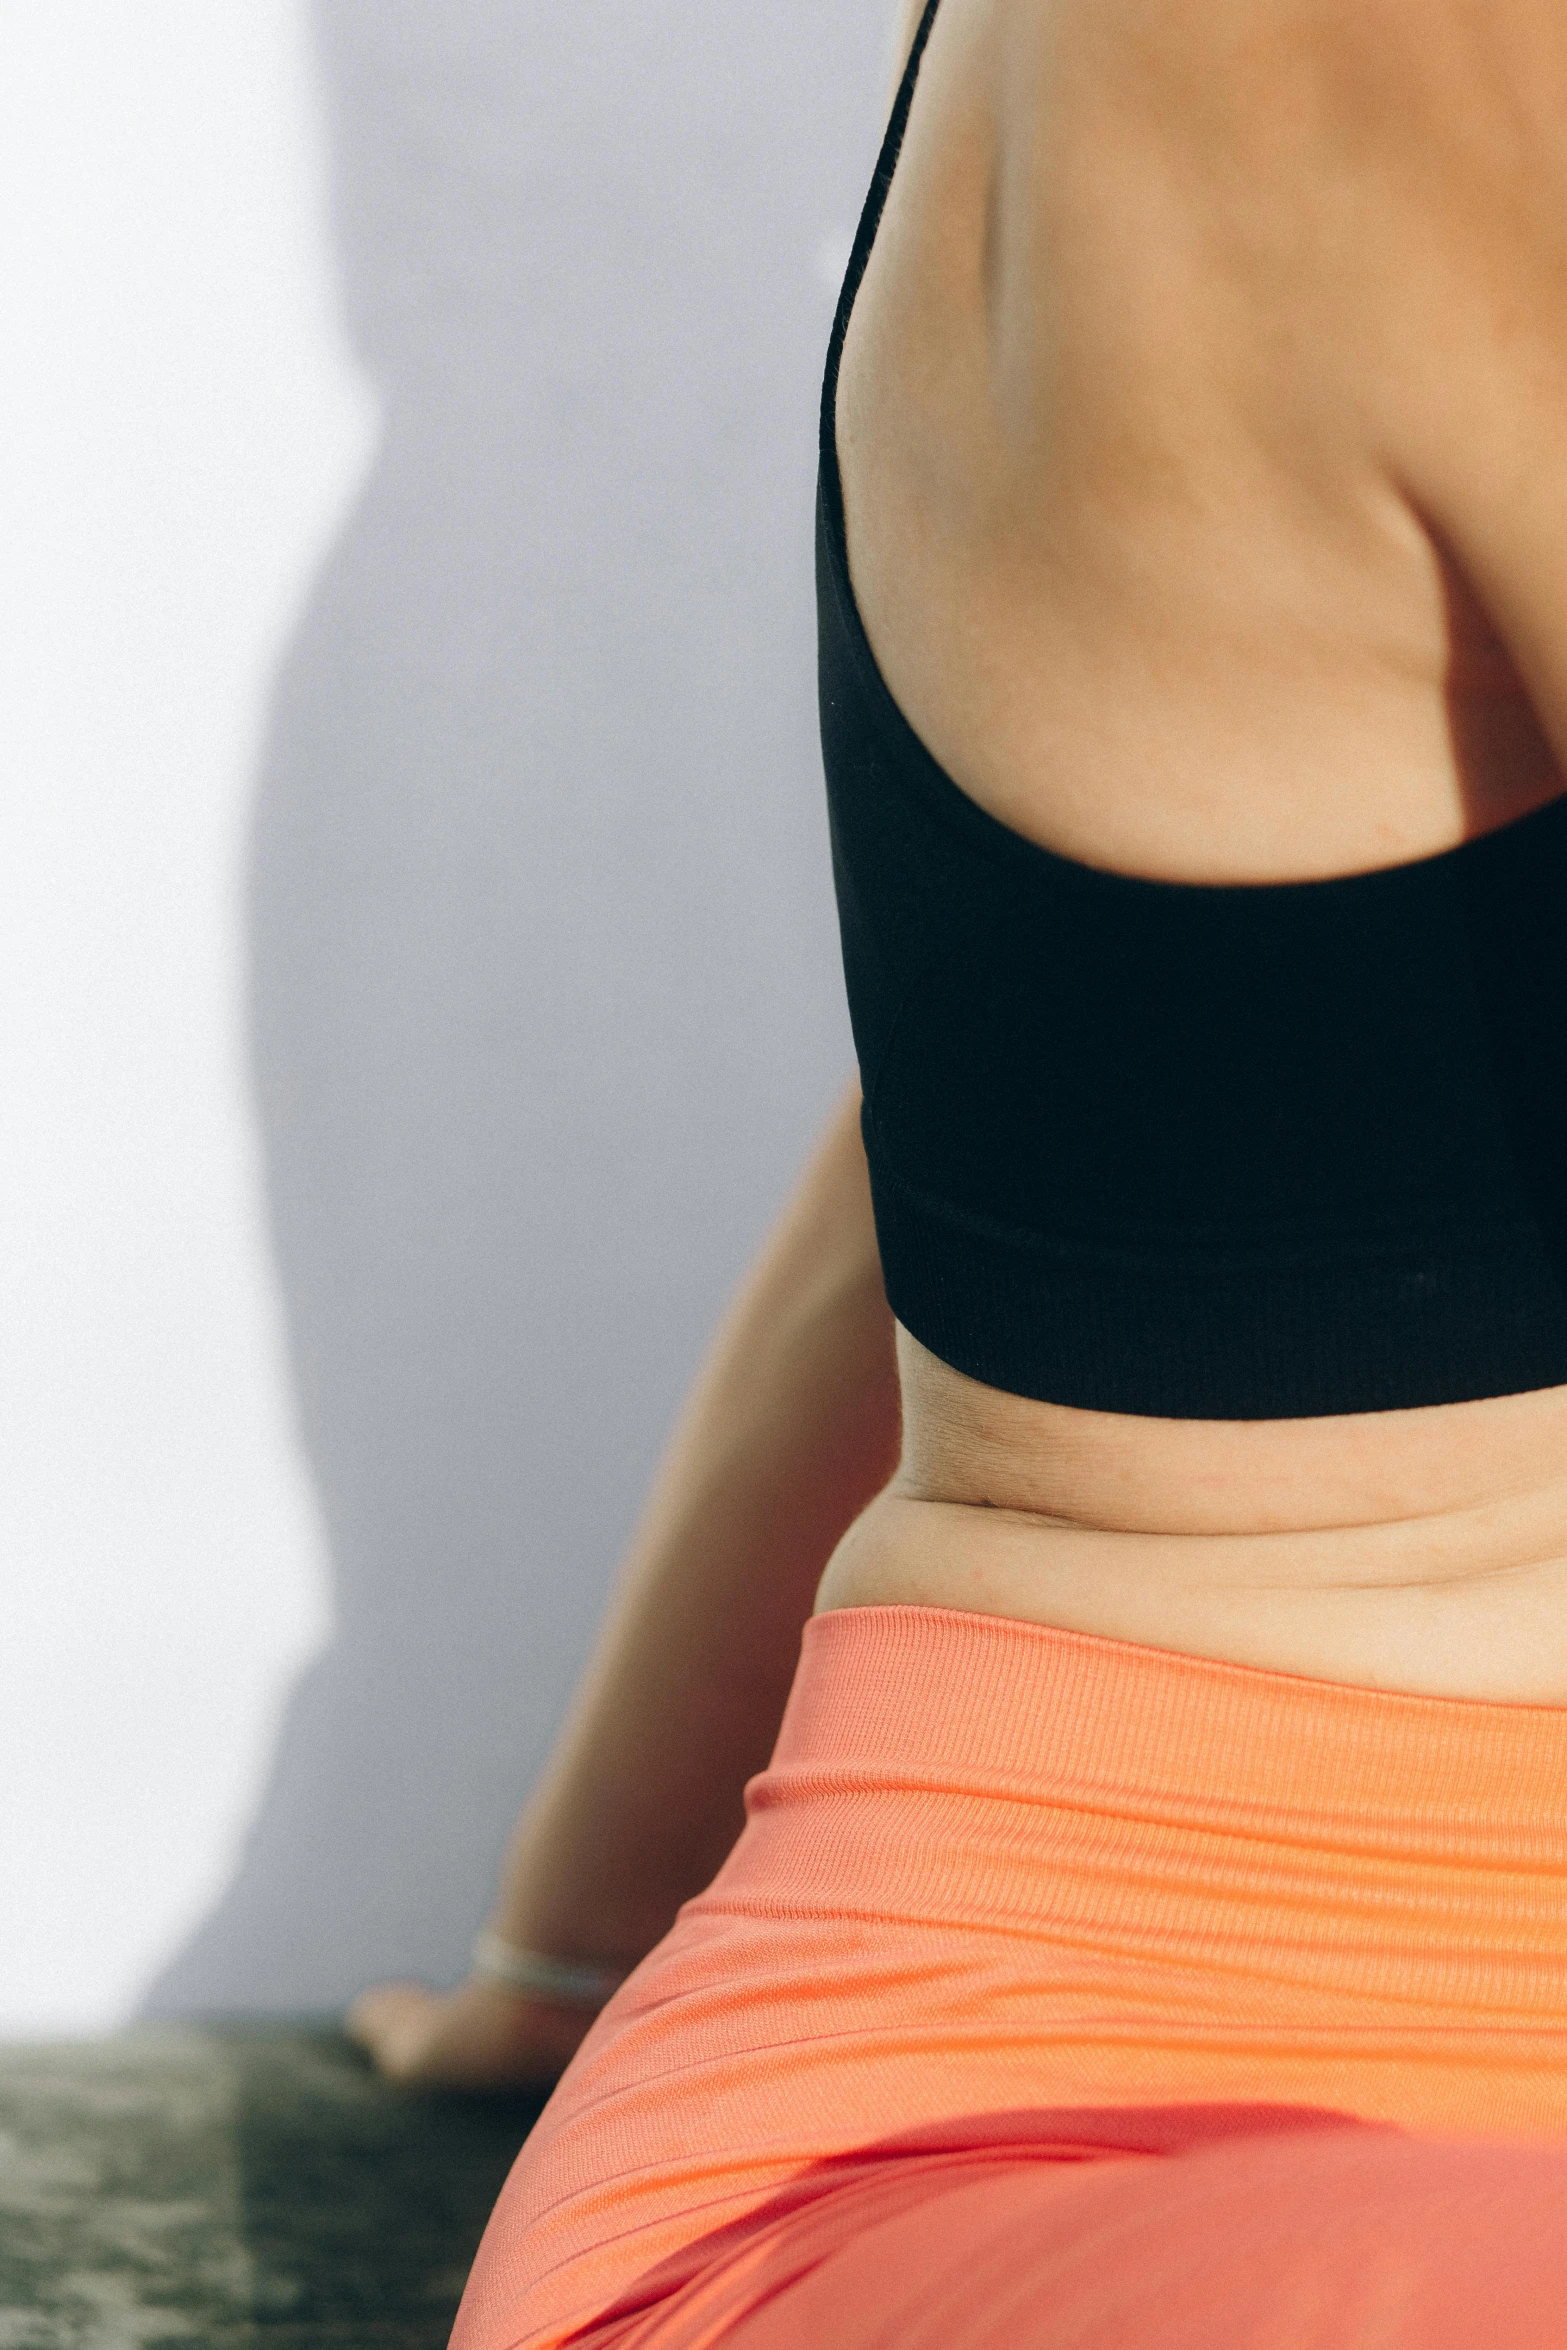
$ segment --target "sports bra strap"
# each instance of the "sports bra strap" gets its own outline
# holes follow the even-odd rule
[[[844,346],[856,301],[877,236],[901,153],[923,60],[941,0],[928,0],[906,65],[886,131],[869,193],[864,205],[841,292],[829,346],[822,414],[823,453],[831,456],[833,477],[837,475],[835,425],[837,392]]]

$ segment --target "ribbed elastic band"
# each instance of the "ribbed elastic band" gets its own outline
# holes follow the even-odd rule
[[[1385,1692],[1269,1672],[997,1617],[934,1608],[893,1606],[831,1611],[807,1625],[803,1663],[781,1734],[773,1769],[830,1769],[1103,1807],[1134,1817],[1180,1818],[1195,1826],[1264,1830],[1357,1850],[1431,1854],[1459,1864],[1567,1871],[1567,1708],[1496,1704]]]

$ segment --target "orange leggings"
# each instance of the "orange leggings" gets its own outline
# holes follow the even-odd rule
[[[489,2227],[457,2322],[457,2350],[1043,2350],[1472,2350],[1567,2346],[1567,1713],[1352,1690],[949,1610],[876,1607],[813,1620],[773,1764],[748,1790],[748,1825],[729,1861],[597,2022],[516,2165]]]

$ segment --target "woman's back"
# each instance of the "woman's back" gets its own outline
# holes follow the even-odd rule
[[[1548,247],[1567,195],[1518,163],[1567,121],[1567,37],[1519,38],[1525,0],[1363,1],[1356,22],[1281,0],[1260,29],[1218,1],[929,0],[930,80],[906,76],[832,340],[818,525],[823,746],[862,1099],[844,1103],[726,1324],[666,1464],[571,1730],[520,1833],[497,1914],[496,1972],[538,1995],[564,1957],[636,1956],[692,1885],[823,1551],[886,1474],[892,1311],[902,1324],[903,1467],[838,1544],[740,1840],[600,2014],[511,2177],[464,2297],[459,2350],[529,2344],[1094,2343],[1538,2344],[1562,2299],[1567,1685],[1567,993],[1567,802],[1522,692],[1459,582],[1472,577],[1548,722],[1565,709],[1558,515],[1540,530],[1526,465],[1555,455],[1567,284]],[[436,2026],[449,2066],[496,2042],[478,1982]],[[869,277],[863,279],[913,97],[913,130]]]
[[[1545,489],[1567,407],[1567,273],[1553,244],[1567,193],[1567,46],[1534,2],[1494,10],[1301,0],[1262,17],[1227,0],[942,0],[891,194],[845,347],[838,413],[849,556],[861,615],[892,697],[954,782],[1001,824],[1078,863],[1160,880],[1241,885],[1314,880],[1413,862],[1504,826],[1562,793],[1556,740],[1567,743],[1567,647]],[[981,1609],[1329,1678],[1489,1698],[1567,1700],[1567,1389],[1313,1420],[1159,1420],[1040,1404],[966,1379],[904,1336],[905,1466],[829,1568],[823,1606],[906,1600]]]

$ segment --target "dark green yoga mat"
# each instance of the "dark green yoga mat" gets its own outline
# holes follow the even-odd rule
[[[537,2100],[436,2099],[393,2090],[374,2078],[356,2052],[330,2029],[217,2028],[141,2030],[97,2043],[0,2047],[0,2350],[442,2350],[487,2213],[540,2106]]]

